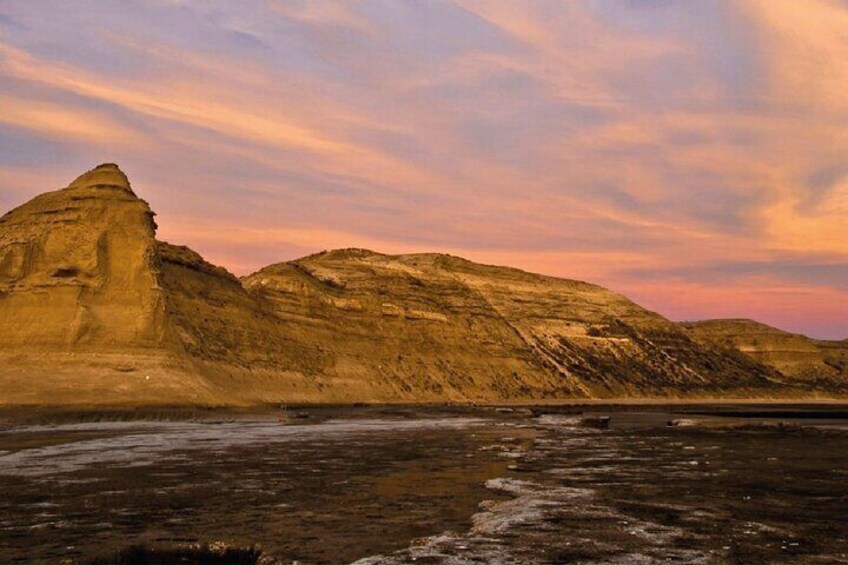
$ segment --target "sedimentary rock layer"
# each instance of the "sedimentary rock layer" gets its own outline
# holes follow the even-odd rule
[[[808,388],[818,383],[825,387],[832,382],[844,382],[848,380],[848,341],[837,341],[815,340],[803,335],[790,333],[752,320],[742,319],[728,319],[686,323],[682,326],[693,338],[706,346],[733,347],[756,361],[770,366],[796,381],[805,381]]]

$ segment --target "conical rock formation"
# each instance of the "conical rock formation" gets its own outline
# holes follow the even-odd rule
[[[155,346],[163,341],[163,305],[156,278],[155,225],[152,212],[146,202],[137,198],[130,188],[127,178],[115,165],[106,164],[85,173],[63,190],[43,194],[0,218],[0,291],[3,297],[3,315],[0,319],[0,339],[6,345],[26,345],[51,349],[90,344],[111,344],[117,346]]]

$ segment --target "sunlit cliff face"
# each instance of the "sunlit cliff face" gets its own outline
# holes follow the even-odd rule
[[[821,337],[848,338],[848,96],[848,3],[844,0],[743,0],[708,2],[609,0],[558,2],[417,1],[200,3],[175,1],[121,3],[22,1],[0,3],[0,212],[47,189],[65,186],[74,173],[104,161],[118,161],[159,215],[161,238],[189,245],[238,273],[326,248],[357,246],[388,252],[437,251],[605,284],[672,318],[747,317]]]

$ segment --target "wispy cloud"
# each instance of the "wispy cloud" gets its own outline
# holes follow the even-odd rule
[[[240,273],[324,248],[358,245],[393,252],[434,250],[607,284],[672,317],[747,316],[820,335],[848,337],[848,292],[838,280],[848,256],[848,100],[842,95],[848,85],[848,6],[839,0],[724,0],[720,2],[545,1],[445,0],[430,2],[223,2],[75,3],[47,0],[38,3],[10,2],[0,5],[0,206],[9,207],[100,161],[119,161],[138,190],[158,210],[162,237],[189,245]]]

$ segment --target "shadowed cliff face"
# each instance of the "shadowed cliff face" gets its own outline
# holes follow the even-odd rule
[[[848,341],[837,341],[815,340],[802,335],[790,333],[752,320],[738,319],[712,320],[682,324],[693,338],[706,345],[714,345],[732,347],[758,361],[771,366],[787,376],[812,383],[819,381],[848,383]]]
[[[611,397],[750,397],[844,394],[844,380],[825,378],[808,389],[795,387],[789,378],[730,347],[732,343],[690,338],[679,326],[617,294],[592,284],[536,275],[510,268],[479,265],[456,257],[434,254],[390,256],[359,249],[331,251],[265,268],[241,280],[187,248],[156,241],[152,211],[132,191],[125,175],[114,165],[100,165],[60,191],[43,194],[0,219],[0,387],[5,392],[0,403],[198,403],[410,401],[484,401]]]

